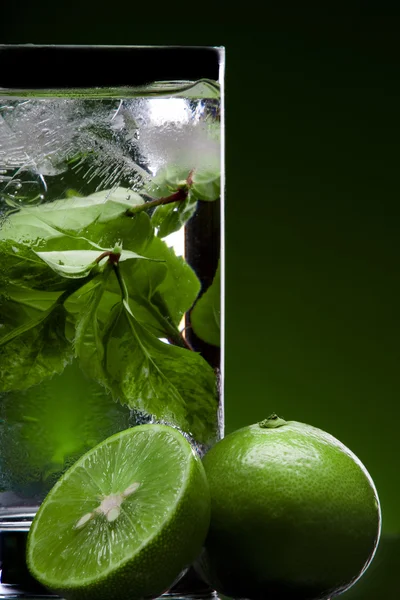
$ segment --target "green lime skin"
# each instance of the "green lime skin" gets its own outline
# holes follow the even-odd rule
[[[164,425],[149,424],[133,427],[110,437],[80,458],[60,479],[45,498],[32,524],[27,541],[27,565],[32,575],[51,591],[68,600],[134,600],[156,597],[168,590],[199,555],[207,533],[210,519],[210,499],[208,486],[201,460],[181,433],[174,428]],[[99,503],[125,494],[122,504],[108,513],[99,511]]]
[[[270,419],[235,431],[216,444],[202,459],[209,483],[211,498],[211,523],[204,549],[196,567],[205,580],[220,593],[228,596],[258,600],[325,600],[343,592],[356,582],[370,563],[378,545],[381,528],[381,513],[379,499],[372,479],[359,459],[337,439],[320,429],[294,421],[284,421],[273,415]]]

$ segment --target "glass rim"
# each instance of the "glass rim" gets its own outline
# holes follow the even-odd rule
[[[221,82],[223,77],[225,48],[221,46],[137,45],[100,45],[0,44],[0,90],[86,89],[93,88],[144,88],[156,82],[195,82],[201,80]]]

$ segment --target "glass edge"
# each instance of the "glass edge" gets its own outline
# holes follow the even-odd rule
[[[220,84],[222,89],[223,85],[225,76],[226,60],[226,50],[224,46],[219,46],[221,47],[214,47],[215,50],[217,50],[219,58],[219,76],[218,81]]]
[[[221,95],[221,85],[219,80],[211,80],[201,79],[196,81],[175,82],[165,81],[156,81],[151,84],[140,86],[121,86],[117,87],[97,86],[86,88],[78,88],[74,87],[62,88],[38,88],[38,89],[27,87],[22,88],[10,87],[0,87],[0,96],[20,99],[33,96],[37,98],[55,98],[60,97],[79,98],[90,97],[91,99],[130,98],[159,98],[182,97],[197,99],[219,99]],[[209,93],[204,92],[200,93],[197,88],[202,85],[205,86]]]
[[[152,48],[157,49],[194,49],[215,50],[220,54],[225,52],[225,46],[201,45],[181,45],[177,44],[159,45],[130,45],[108,44],[36,44],[32,43],[14,44],[8,44],[0,43],[0,49],[25,48],[67,48],[82,49],[91,48],[112,49],[116,48],[131,49],[148,49]]]
[[[226,299],[225,286],[226,262],[225,247],[225,226],[226,176],[225,153],[225,81],[226,55],[225,46],[217,47],[219,55],[219,76],[218,81],[220,88],[221,133],[220,143],[221,185],[221,194],[220,199],[221,205],[220,238],[220,254],[221,284],[220,297],[221,323],[221,336],[220,377],[220,392],[221,396],[220,400],[221,420],[222,425],[221,438],[225,436],[225,346],[226,324],[225,325],[226,312],[225,297]]]

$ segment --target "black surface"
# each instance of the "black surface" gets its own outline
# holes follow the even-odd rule
[[[157,81],[177,81],[182,80],[195,81],[204,78],[218,80],[219,70],[219,49],[210,47],[165,46],[84,46],[38,45],[0,45],[0,88],[23,89],[82,88],[97,87],[141,86]]]
[[[49,595],[48,590],[41,585],[37,580],[32,577],[28,570],[25,559],[27,538],[27,532],[10,531],[0,533],[0,553],[1,575],[1,581],[2,585],[17,585],[22,595]]]

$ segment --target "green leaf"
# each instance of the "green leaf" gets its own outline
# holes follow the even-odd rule
[[[200,169],[194,171],[192,179],[191,191],[195,199],[206,201],[216,201],[220,196],[220,171],[211,169]]]
[[[99,306],[103,298],[107,281],[111,270],[109,266],[100,276],[97,276],[86,288],[81,290],[81,310],[76,320],[76,327],[74,339],[75,356],[79,357],[81,366],[88,376],[100,382],[105,380],[102,365],[104,350],[101,335],[102,335],[99,314]]]
[[[220,315],[221,305],[220,282],[220,264],[219,262],[215,276],[211,285],[199,299],[196,303],[190,314],[191,325],[195,334],[205,342],[216,346],[220,346]]]
[[[214,166],[204,167],[191,169],[187,167],[170,166],[162,169],[158,172],[152,181],[146,188],[146,192],[154,198],[162,198],[168,196],[187,184],[187,179],[192,171],[192,182],[189,186],[192,194],[192,200],[215,201],[220,197],[220,181],[221,177],[219,164]]]
[[[176,255],[173,249],[168,247],[166,243],[155,236],[152,241],[143,251],[148,258],[157,258],[161,262],[145,261],[127,261],[118,265],[128,290],[131,305],[136,318],[147,328],[159,337],[171,338],[179,333],[177,329],[184,315],[192,306],[200,290],[201,285],[195,273],[182,257]],[[115,278],[109,278],[107,290],[119,295],[119,287]]]
[[[10,333],[14,329],[18,328],[28,322],[31,322],[39,316],[42,311],[30,306],[18,302],[18,300],[13,300],[8,294],[2,293],[0,295],[0,340]]]
[[[0,340],[0,392],[26,389],[57,373],[61,373],[72,357],[72,348],[65,335],[66,312],[63,306],[57,305],[42,313],[38,318],[17,328]]]
[[[45,313],[54,307],[61,293],[59,292],[45,292],[17,286],[13,285],[8,285],[0,295],[0,342],[10,338],[17,331],[29,329],[39,321]]]
[[[68,278],[83,278],[88,276],[92,270],[98,266],[96,261],[102,252],[113,251],[110,249],[102,249],[98,250],[69,250],[65,251],[35,252],[39,257],[57,273],[63,277]],[[141,259],[150,260],[129,250],[122,250],[120,257],[120,262],[133,259]],[[108,259],[105,256],[103,260]]]
[[[158,206],[154,212],[151,219],[152,223],[158,230],[157,236],[163,238],[175,232],[180,230],[196,211],[197,201],[189,191],[188,197],[184,201]]]
[[[142,254],[145,248],[151,241],[154,235],[154,229],[149,216],[145,212],[141,212],[133,216],[129,216],[124,214],[104,223],[97,220],[79,231],[79,235],[92,241],[103,247],[112,248],[117,243],[122,240],[124,249],[136,252]]]
[[[96,252],[92,256],[97,258],[104,250],[113,248],[123,240],[124,250],[139,253],[150,243],[154,235],[154,229],[147,214],[143,212],[133,216],[121,215],[107,222],[97,220],[75,233],[65,231],[58,229],[55,236],[43,240],[35,247],[38,254],[53,252],[67,252],[83,250]],[[65,262],[60,255],[61,262]]]
[[[162,342],[152,335],[136,320],[127,302],[123,301],[114,307],[105,330],[103,341],[105,350],[104,361],[104,369],[107,379],[106,383],[116,399],[132,408],[145,411],[158,419],[177,425],[202,443],[209,443],[216,436],[217,408],[216,380],[213,370],[201,356],[191,351]]]
[[[187,167],[179,167],[175,165],[165,167],[159,170],[155,176],[145,188],[146,193],[147,193],[154,198],[162,198],[168,196],[182,187],[186,185],[186,181],[191,170]]]
[[[48,292],[40,290],[35,290],[17,286],[7,286],[7,299],[17,304],[21,307],[25,307],[30,310],[37,311],[46,311],[54,304],[62,292]]]
[[[159,337],[170,337],[170,329],[177,331],[170,319],[161,313],[159,309],[153,302],[153,297],[159,287],[166,277],[168,272],[168,268],[166,263],[156,263],[141,261],[135,264],[131,263],[121,264],[120,269],[129,293],[129,300],[136,318],[148,329],[153,333]],[[109,286],[114,292],[114,297],[118,290],[118,285],[116,281],[111,282]]]
[[[161,314],[167,318],[177,327],[181,321],[183,316],[192,306],[199,293],[201,286],[200,282],[194,271],[181,256],[177,256],[173,248],[169,248],[166,243],[156,236],[146,250],[146,256],[150,258],[158,258],[164,261],[167,268],[165,277],[157,287],[152,295],[152,303],[160,310]],[[157,263],[151,263],[151,270],[156,268]],[[134,285],[133,277],[127,281],[128,289],[131,280]]]
[[[47,252],[36,252],[37,256],[43,261],[55,272],[61,276],[68,279],[78,279],[87,277],[93,269],[97,267],[96,259],[100,256],[101,251],[80,250],[62,251],[61,252],[57,251]]]
[[[118,188],[114,190],[106,190],[84,197],[71,197],[34,207],[24,207],[19,211],[10,215],[0,230],[0,239],[5,239],[17,241],[29,244],[34,248],[40,248],[44,242],[50,239],[64,236],[69,233],[75,234],[93,223],[106,223],[125,213],[128,209],[143,203],[143,199],[136,193],[124,188]]]
[[[0,240],[0,282],[4,291],[9,285],[15,285],[28,288],[42,290],[61,290],[65,288],[65,282],[61,276],[57,273],[39,256],[26,245],[14,241]]]
[[[131,252],[140,250],[145,253],[148,247],[150,260],[130,260],[120,261],[119,267],[129,288],[130,300],[135,314],[140,321],[156,335],[160,337],[170,337],[172,331],[177,334],[177,330],[169,315],[169,309],[163,306],[164,316],[156,305],[152,303],[152,297],[166,277],[170,268],[177,278],[181,276],[187,278],[187,283],[183,305],[192,304],[197,294],[199,286],[191,270],[184,267],[180,270],[181,262],[174,261],[174,256],[163,242],[156,242],[157,249],[152,248],[153,232],[149,216],[143,212],[132,217],[122,217],[108,223],[112,228],[116,222],[122,220],[129,225],[131,235],[123,236],[126,256]],[[115,276],[108,279],[107,288],[98,309],[99,318],[101,321],[104,314],[107,318],[110,309],[120,298],[120,290]],[[66,300],[66,307],[74,320],[85,302],[87,285]],[[188,294],[187,287],[194,284],[195,288],[192,294]],[[116,242],[116,237],[109,236],[107,242]],[[169,286],[172,294],[173,285]],[[88,255],[90,263],[92,257]],[[165,314],[169,317],[167,322]]]

